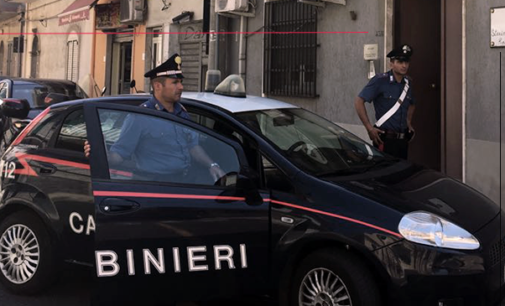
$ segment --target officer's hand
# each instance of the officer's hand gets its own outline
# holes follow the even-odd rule
[[[385,132],[376,127],[372,127],[368,132],[370,138],[375,144],[379,145],[383,144],[383,142],[380,137],[380,134],[382,134]]]
[[[84,144],[84,151],[86,158],[89,158],[91,149],[89,142],[86,140]]]
[[[409,141],[410,143],[414,138],[415,134],[415,130],[412,126],[412,125],[409,124],[408,126],[408,130],[409,134],[411,134]]]
[[[214,166],[209,168],[209,171],[211,175],[214,180],[215,181],[216,181],[222,177],[226,175],[224,171],[218,166]]]

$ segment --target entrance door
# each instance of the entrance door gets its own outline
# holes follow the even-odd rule
[[[110,59],[112,64],[110,80],[111,94],[113,95],[130,93],[130,87],[132,68],[132,45],[133,37],[129,32],[124,34],[116,34],[112,46],[112,51]]]
[[[121,55],[120,66],[120,94],[126,94],[130,93],[131,72],[132,56],[132,42],[127,42],[125,43],[121,43],[120,48]]]
[[[412,79],[413,94],[416,101],[416,110],[413,120],[413,124],[416,131],[416,137],[409,147],[409,159],[415,162],[436,170],[440,170],[441,162],[441,131],[441,115],[440,85],[441,57],[440,39],[441,27],[440,23],[441,15],[441,4],[439,0],[403,0],[395,2],[394,47],[405,43],[412,46],[414,51],[411,61],[409,73]]]

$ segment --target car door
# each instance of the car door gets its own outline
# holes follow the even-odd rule
[[[97,279],[95,304],[118,303],[141,303],[145,305],[173,301],[205,300],[215,297],[229,297],[239,295],[264,293],[267,281],[269,232],[269,205],[261,200],[269,195],[260,193],[250,183],[247,160],[239,144],[192,122],[169,114],[138,107],[92,103],[86,103],[85,108],[88,136],[92,149],[90,160],[93,190],[96,210],[95,259]],[[164,143],[163,134],[173,130],[182,135],[198,138],[198,145],[213,161],[218,163],[226,176],[215,182],[209,175],[208,165],[202,166],[193,159],[187,174],[192,180],[183,180],[177,175],[153,175],[150,160],[140,160],[148,155],[162,167],[158,158],[143,150],[141,155],[135,155],[146,142],[135,143],[131,160],[125,156],[119,165],[112,162],[112,156],[122,141],[138,130],[142,130],[141,142],[150,137],[159,137],[160,147]],[[139,123],[135,128],[128,128],[128,121]]]

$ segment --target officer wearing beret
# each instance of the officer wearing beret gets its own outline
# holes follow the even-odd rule
[[[359,94],[355,101],[355,108],[360,119],[367,130],[370,138],[376,147],[380,150],[397,157],[406,159],[408,151],[408,144],[413,138],[415,131],[412,125],[412,119],[415,109],[415,102],[412,95],[411,82],[407,75],[410,59],[413,53],[412,48],[408,45],[403,45],[388,52],[387,56],[390,60],[391,71],[374,76]],[[366,102],[373,103],[376,119],[376,124],[372,125],[369,120],[367,112],[364,103]]]
[[[187,181],[188,170],[192,159],[207,167],[212,177],[216,180],[225,175],[217,163],[212,160],[198,143],[198,135],[191,130],[175,124],[173,129],[167,129],[166,122],[157,120],[146,122],[147,118],[143,116],[129,116],[122,127],[121,134],[119,138],[110,150],[108,158],[111,165],[121,164],[124,160],[134,157],[138,168],[144,173],[154,174],[153,179],[165,177],[169,175],[173,176],[174,180]],[[180,102],[183,89],[182,81],[184,77],[181,69],[182,59],[178,54],[174,54],[166,62],[146,73],[145,77],[150,78],[154,96],[139,106],[171,113],[182,118],[191,120],[189,115]],[[89,144],[85,144],[85,155],[89,157],[90,149]]]

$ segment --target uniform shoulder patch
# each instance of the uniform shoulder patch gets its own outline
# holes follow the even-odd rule
[[[378,76],[376,77],[381,78],[387,78],[388,77],[388,73],[380,73],[376,75]]]

